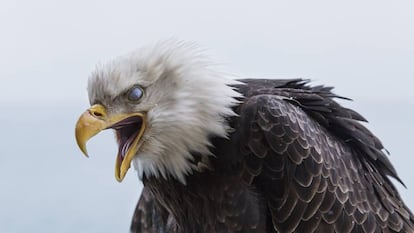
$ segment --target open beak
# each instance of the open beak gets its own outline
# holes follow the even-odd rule
[[[115,165],[115,176],[117,181],[121,182],[125,176],[130,166],[131,161],[137,152],[140,146],[140,142],[146,127],[146,117],[145,113],[120,114],[112,116],[108,116],[105,107],[99,104],[97,104],[92,106],[81,115],[76,124],[75,134],[77,143],[81,151],[87,156],[86,144],[88,140],[103,130],[111,128],[115,130],[119,147]]]

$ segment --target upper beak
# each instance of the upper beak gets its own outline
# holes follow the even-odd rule
[[[105,129],[112,128],[121,131],[122,127],[128,126],[128,119],[132,118],[136,118],[140,119],[139,124],[134,124],[140,126],[136,130],[137,134],[128,135],[132,137],[127,146],[124,146],[126,142],[122,142],[120,133],[117,133],[119,143],[121,148],[118,153],[115,166],[115,176],[118,181],[121,182],[125,176],[130,166],[132,160],[139,148],[139,142],[144,132],[146,124],[145,123],[145,113],[120,114],[112,116],[108,116],[105,107],[99,104],[97,104],[92,106],[81,115],[76,124],[75,134],[77,143],[81,151],[88,157],[86,146],[88,140],[100,132]],[[127,148],[126,152],[121,150],[123,147]]]

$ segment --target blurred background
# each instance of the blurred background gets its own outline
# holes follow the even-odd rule
[[[219,64],[221,70],[247,77],[290,78],[309,78],[316,84],[335,86],[337,94],[353,98],[354,102],[341,102],[346,106],[356,109],[371,122],[367,125],[382,141],[391,154],[390,158],[408,189],[396,184],[407,204],[414,210],[414,176],[411,170],[414,160],[412,149],[414,126],[414,26],[414,1],[297,1],[293,2],[261,1],[250,2],[237,0],[225,1],[212,0],[203,2],[189,1],[100,1],[4,0],[0,4],[0,177],[0,232],[128,232],[132,214],[142,187],[134,171],[130,170],[124,182],[118,184],[114,177],[114,164],[117,151],[112,132],[104,132],[89,142],[89,160],[83,157],[74,140],[74,125],[78,117],[88,106],[86,88],[87,78],[96,65],[147,44],[170,38],[197,42]]]

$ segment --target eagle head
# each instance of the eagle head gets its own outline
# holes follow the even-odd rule
[[[226,137],[229,131],[229,127],[226,122],[226,118],[236,115],[232,110],[240,94],[230,86],[238,82],[221,73],[213,70],[210,64],[193,45],[174,41],[169,41],[139,49],[129,54],[117,58],[107,64],[98,66],[89,78],[88,85],[88,91],[91,107],[81,115],[76,125],[75,135],[79,148],[87,156],[86,141],[104,129],[113,129],[119,146],[115,168],[115,176],[118,181],[122,181],[132,163],[140,176],[171,177],[185,183],[185,176],[191,173],[196,167],[191,162],[193,158],[192,153],[197,153],[208,156],[210,143],[209,138],[213,136]]]

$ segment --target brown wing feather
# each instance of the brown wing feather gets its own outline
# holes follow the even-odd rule
[[[279,89],[268,85],[259,92],[254,93],[241,108],[241,124],[250,129],[245,135],[244,141],[248,148],[245,152],[246,162],[246,173],[260,189],[267,200],[274,228],[278,232],[414,232],[414,218],[400,198],[396,189],[386,176],[390,175],[398,178],[387,158],[381,152],[382,146],[378,139],[355,120],[364,120],[360,115],[351,110],[343,108],[330,99],[334,96],[329,89],[307,90],[301,86],[302,89]]]

